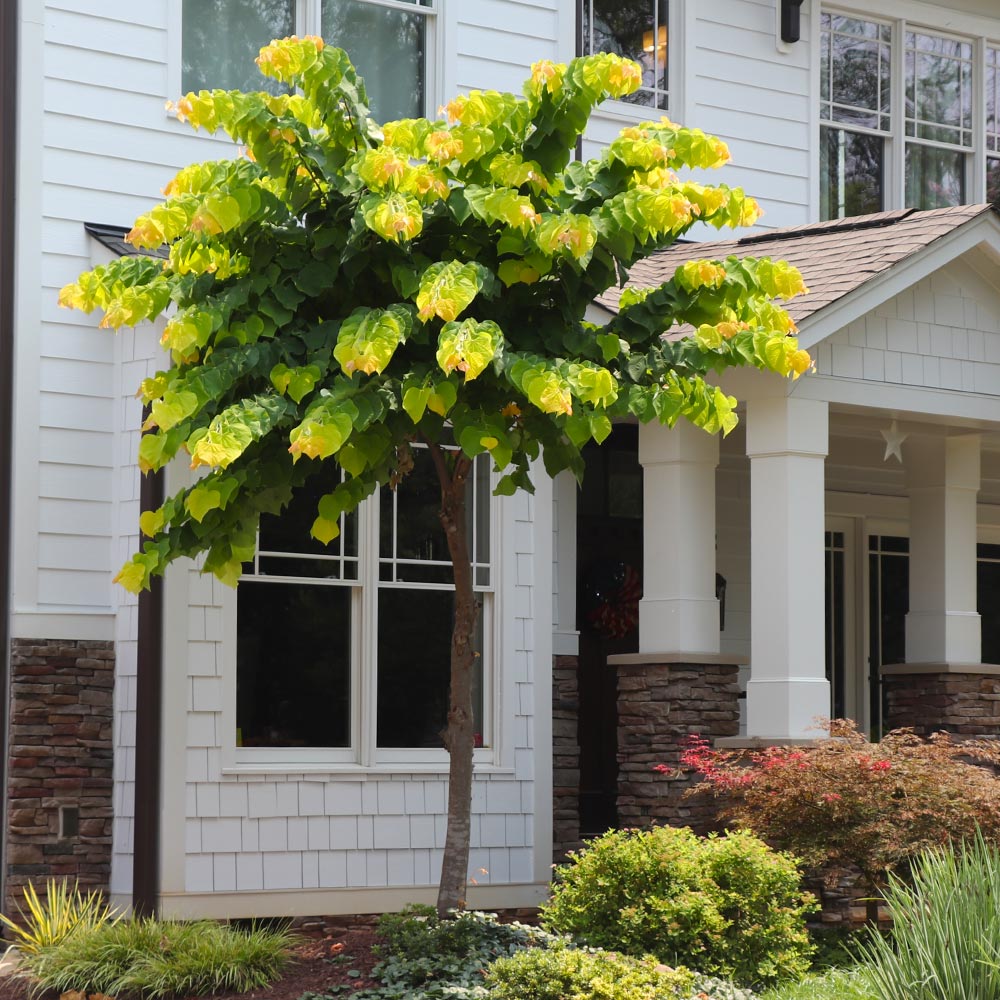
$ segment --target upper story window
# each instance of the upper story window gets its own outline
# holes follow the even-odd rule
[[[447,720],[454,585],[446,540],[438,518],[439,486],[427,449],[414,444],[414,467],[394,492],[387,488],[349,517],[342,517],[340,535],[326,546],[309,538],[319,499],[333,488],[336,470],[322,471],[298,493],[282,515],[262,517],[256,559],[246,566],[237,592],[236,741],[244,757],[255,760],[293,748],[298,760],[351,762],[405,759],[416,751],[437,752]],[[480,597],[479,650],[473,688],[477,744],[490,746],[488,681],[492,667],[491,647],[482,637],[491,635],[493,585],[491,561],[491,478],[487,459],[478,459],[468,485],[467,521],[475,587]]]
[[[890,85],[892,64],[890,26],[848,17],[823,14],[821,42],[821,165],[822,219],[877,212],[883,207],[886,161],[886,135],[891,129]]]
[[[986,114],[987,198],[992,204],[1000,206],[1000,49],[993,47],[987,47],[986,89]]]
[[[610,52],[637,61],[642,67],[643,78],[640,90],[622,99],[627,102],[667,111],[669,104],[669,0],[583,0],[582,9],[583,54]]]
[[[273,39],[297,34],[318,33],[330,44],[345,48],[365,82],[374,117],[386,121],[425,114],[430,20],[434,13],[433,0],[214,0],[183,0],[182,23],[181,90],[221,89],[275,89],[280,85],[259,75],[253,62],[260,48]]]
[[[849,14],[821,13],[820,116],[821,120],[820,153],[821,219],[859,215],[894,207],[932,209],[984,199],[1000,201],[1000,115],[997,49],[981,39],[945,35],[899,21],[880,21]]]

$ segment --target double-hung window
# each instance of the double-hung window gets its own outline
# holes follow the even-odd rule
[[[386,121],[422,115],[426,112],[431,23],[435,14],[434,0],[182,0],[181,48],[181,90],[224,89],[276,90],[281,85],[258,74],[254,62],[260,48],[274,39],[295,34],[321,34],[327,43],[345,48],[364,80],[374,117]]]
[[[669,76],[670,0],[582,0],[581,27],[583,54],[609,52],[637,61],[642,68],[642,84],[636,92],[623,98],[624,102],[667,111],[669,104]]]
[[[822,11],[820,25],[820,214],[823,219],[838,218],[903,207],[932,209],[986,199],[1000,204],[1000,51],[985,37],[964,37],[899,20],[881,20],[850,12]]]
[[[891,28],[887,25],[855,18],[824,13],[822,17],[821,50],[821,145],[820,158],[822,203],[821,214],[824,219],[878,212],[884,205],[887,136],[891,129],[890,89],[891,71]]]
[[[439,759],[447,717],[454,596],[450,558],[438,514],[440,503],[436,473],[426,448],[413,446],[414,467],[394,491],[386,488],[350,516],[342,516],[339,536],[327,546],[308,537],[320,497],[336,485],[333,466],[314,477],[281,515],[261,518],[257,553],[237,586],[236,643],[236,761],[370,764]],[[491,645],[493,605],[491,476],[487,459],[477,459],[467,490],[467,539],[472,560],[474,585],[480,604],[478,650],[473,681],[476,745],[490,746],[493,738],[488,692],[493,659]]]

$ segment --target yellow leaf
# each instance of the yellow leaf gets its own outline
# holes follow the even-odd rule
[[[139,524],[141,532],[148,537],[152,537],[160,531],[164,524],[164,515],[162,509],[145,511],[140,515]]]
[[[323,544],[328,544],[340,534],[339,522],[319,516],[314,521],[310,531],[311,535]]]

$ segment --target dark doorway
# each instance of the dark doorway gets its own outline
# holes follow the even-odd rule
[[[641,595],[642,565],[642,470],[638,460],[637,427],[618,425],[603,445],[585,448],[586,472],[579,499],[577,530],[577,620],[580,631],[579,667],[580,835],[593,836],[617,825],[617,675],[607,663],[608,655],[638,652],[638,600]]]

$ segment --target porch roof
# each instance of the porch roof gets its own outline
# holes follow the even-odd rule
[[[785,260],[799,268],[810,291],[790,301],[784,306],[798,325],[816,313],[955,230],[994,210],[989,204],[981,204],[922,211],[911,209],[897,210],[757,233],[735,240],[678,243],[632,266],[628,285],[652,288],[670,279],[678,265],[695,258],[722,259],[729,257],[773,257]],[[597,301],[599,305],[617,313],[622,289],[610,288]]]

